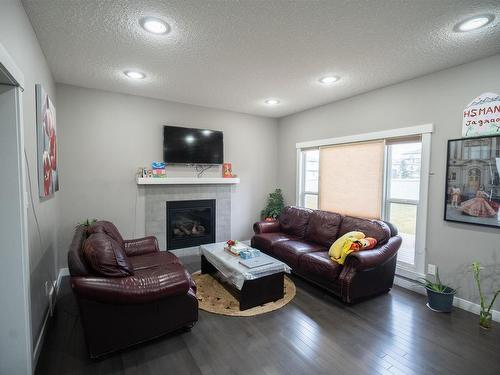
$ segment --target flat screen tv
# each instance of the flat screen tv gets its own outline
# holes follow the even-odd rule
[[[164,160],[166,163],[179,164],[223,164],[223,132],[206,129],[196,129],[172,126],[164,126],[164,137],[163,146]]]

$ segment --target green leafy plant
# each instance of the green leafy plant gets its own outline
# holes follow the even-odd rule
[[[480,325],[485,328],[491,328],[491,320],[492,316],[491,314],[491,310],[497,297],[500,292],[498,289],[494,294],[489,306],[485,301],[481,286],[480,273],[481,267],[479,262],[475,261],[472,264],[472,270],[475,281],[478,288],[480,299]]]
[[[439,276],[439,271],[438,267],[436,267],[436,271],[435,280],[433,281],[429,279],[425,278],[421,278],[418,282],[426,288],[439,293],[453,293],[453,295],[456,291],[455,289],[443,284],[442,283]]]
[[[276,189],[275,191],[269,194],[267,204],[265,208],[261,212],[262,218],[271,218],[276,219],[284,208],[284,200],[281,189]]]
[[[78,223],[77,227],[80,226],[86,227],[84,228],[87,229],[96,222],[97,222],[97,220],[96,218],[90,219],[88,218],[83,221]]]

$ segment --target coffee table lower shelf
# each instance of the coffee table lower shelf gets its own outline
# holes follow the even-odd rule
[[[246,310],[266,303],[276,301],[284,297],[284,272],[277,273],[250,280],[245,280],[241,290],[239,290],[234,286],[230,284],[230,292],[236,297],[239,302],[240,311]],[[201,255],[201,274],[213,274],[218,271],[216,267],[210,263],[208,259],[203,255]]]

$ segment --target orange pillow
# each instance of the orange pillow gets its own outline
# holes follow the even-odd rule
[[[357,251],[373,249],[376,245],[378,241],[374,238],[369,237],[365,237],[365,238],[355,240],[352,244],[350,248],[350,250]]]

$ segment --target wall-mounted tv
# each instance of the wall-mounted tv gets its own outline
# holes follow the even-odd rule
[[[196,129],[172,126],[164,126],[163,136],[164,134],[163,147],[164,160],[166,163],[179,164],[223,164],[223,132],[206,129]]]

